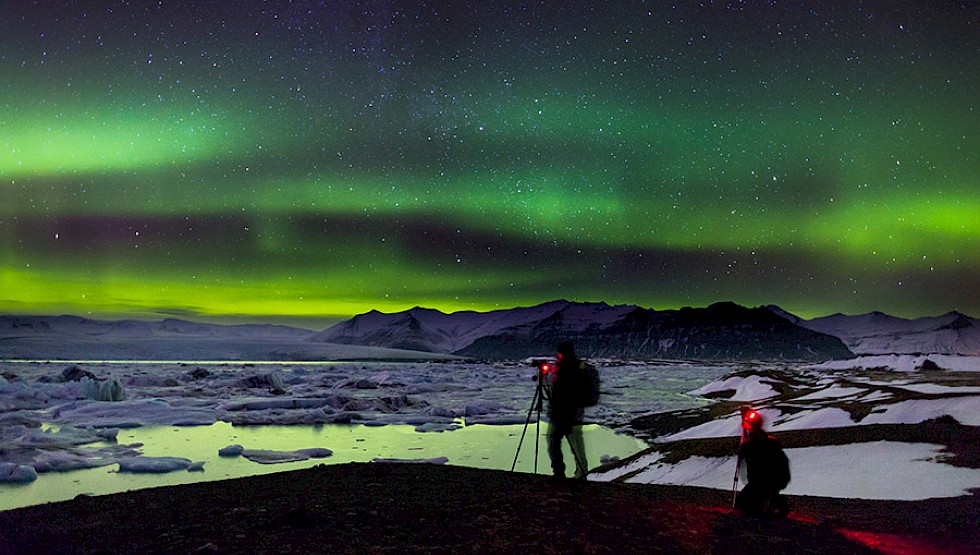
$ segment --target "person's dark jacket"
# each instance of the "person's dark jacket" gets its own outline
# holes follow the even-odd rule
[[[779,441],[771,436],[761,433],[749,438],[739,449],[739,458],[746,464],[746,476],[747,482],[767,492],[774,493],[784,489],[790,481],[788,461]]]
[[[585,371],[580,360],[575,357],[566,357],[559,361],[551,390],[551,398],[549,408],[549,415],[552,422],[566,424],[572,424],[581,422],[583,414],[581,403],[582,393],[581,389],[586,379]]]

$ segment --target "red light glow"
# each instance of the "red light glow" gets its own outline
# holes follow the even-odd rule
[[[938,555],[944,553],[921,540],[896,535],[844,529],[836,529],[838,533],[850,540],[864,545],[887,555]]]

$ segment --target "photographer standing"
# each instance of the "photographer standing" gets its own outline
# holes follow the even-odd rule
[[[565,479],[565,465],[562,450],[562,438],[568,438],[576,466],[574,478],[584,480],[588,471],[582,427],[584,407],[582,400],[585,395],[583,391],[586,386],[586,370],[582,361],[576,357],[573,344],[569,341],[563,341],[558,346],[558,363],[552,378],[552,385],[548,410],[549,422],[548,439],[548,450],[555,478]]]

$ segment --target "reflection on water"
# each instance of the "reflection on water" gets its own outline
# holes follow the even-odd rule
[[[0,485],[0,510],[69,499],[81,494],[100,495],[142,488],[235,478],[310,467],[315,465],[370,461],[375,458],[418,459],[449,458],[449,464],[479,468],[511,470],[524,425],[471,425],[451,432],[419,433],[409,425],[365,426],[333,425],[311,426],[234,426],[221,422],[209,426],[189,427],[144,427],[119,431],[119,444],[143,443],[141,451],[149,457],[171,456],[206,462],[203,472],[180,471],[161,475],[118,473],[116,464],[100,468],[43,474],[33,483],[21,485]],[[597,425],[584,427],[588,464],[597,467],[601,456],[625,457],[642,450],[646,445],[641,441]],[[317,447],[330,448],[334,454],[330,458],[269,465],[259,464],[240,457],[230,458],[218,457],[218,449],[232,444],[239,444],[246,448],[287,451]],[[546,445],[547,423],[540,424],[540,437],[533,421],[528,427],[516,466],[516,471],[533,472],[535,467],[535,443],[538,442],[537,469],[539,473],[550,473]]]

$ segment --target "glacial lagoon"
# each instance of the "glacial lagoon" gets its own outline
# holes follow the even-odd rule
[[[44,473],[31,484],[0,484],[0,510],[70,499],[78,495],[102,495],[137,489],[227,479],[306,468],[321,464],[336,464],[387,459],[418,461],[447,458],[446,464],[489,469],[511,470],[525,425],[470,425],[452,431],[420,433],[412,425],[392,425],[378,426],[333,424],[313,426],[235,426],[220,422],[207,426],[150,426],[121,430],[117,438],[118,444],[143,444],[139,449],[147,457],[181,457],[204,462],[203,471],[195,472],[183,470],[159,474],[118,472],[116,464],[96,468]],[[626,458],[647,446],[643,441],[592,423],[584,428],[587,456],[590,466],[600,465],[600,458]],[[322,447],[334,452],[330,457],[288,463],[260,464],[240,456],[224,457],[218,455],[219,448],[238,444],[248,449],[286,451]],[[536,443],[538,447],[537,472],[544,474],[551,473],[546,445],[547,422],[541,422],[540,433],[533,419],[526,429],[515,470],[521,472],[534,472]],[[566,461],[572,461],[566,442]]]

